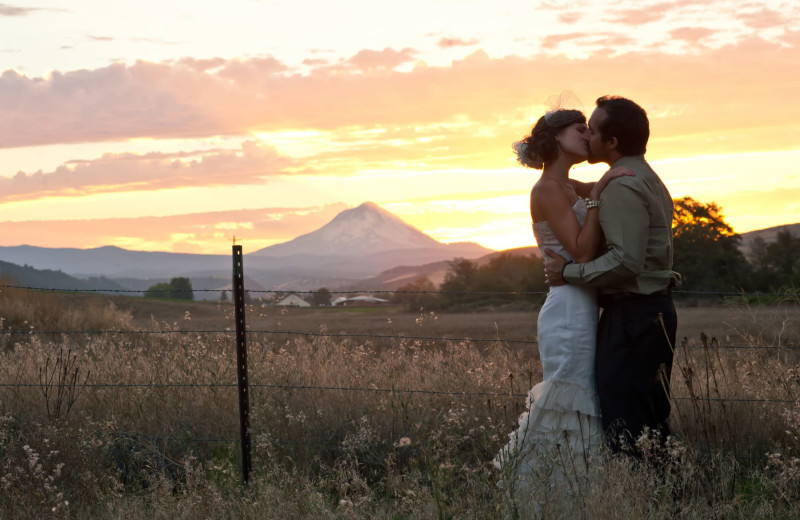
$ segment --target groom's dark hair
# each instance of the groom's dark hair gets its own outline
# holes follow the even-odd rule
[[[646,147],[649,137],[649,122],[645,110],[633,101],[619,96],[602,96],[596,100],[597,107],[606,110],[607,117],[599,129],[602,139],[606,142],[615,136],[618,141],[617,151],[624,156],[643,155],[646,151]]]

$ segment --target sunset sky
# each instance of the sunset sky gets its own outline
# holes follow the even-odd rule
[[[632,98],[649,112],[652,133],[647,156],[674,196],[720,204],[727,220],[738,233],[800,221],[800,3],[793,1],[639,1],[635,2],[452,0],[358,1],[227,0],[223,2],[144,0],[9,0],[0,10],[0,244],[87,248],[111,245],[137,250],[227,254],[234,234],[248,253],[317,229],[343,210],[371,200],[440,241],[475,241],[493,249],[533,245],[527,197],[538,172],[517,165],[510,144],[524,136],[545,109],[545,99],[571,88],[589,113],[599,95],[616,94]],[[585,181],[602,175],[603,166],[578,165],[572,174]]]

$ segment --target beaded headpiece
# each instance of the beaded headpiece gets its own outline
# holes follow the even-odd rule
[[[543,117],[547,126],[553,128],[560,128],[577,120],[583,116],[583,106],[575,94],[570,90],[566,90],[557,96],[550,96],[545,102],[548,110]],[[531,168],[542,169],[544,163],[538,155],[534,157],[529,156],[527,152],[528,146],[528,138],[513,143],[512,147],[517,157],[518,162],[523,165]]]

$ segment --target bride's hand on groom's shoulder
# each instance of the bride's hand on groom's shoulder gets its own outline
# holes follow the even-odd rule
[[[624,176],[635,176],[635,172],[628,168],[621,166],[612,168],[605,172],[602,179],[612,180],[613,179]]]
[[[625,167],[617,167],[609,170],[599,179],[593,188],[592,193],[592,198],[596,199],[609,182],[614,179],[625,176],[635,176],[635,172]]]

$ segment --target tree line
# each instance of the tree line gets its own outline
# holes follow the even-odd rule
[[[724,219],[721,208],[715,203],[701,203],[689,197],[674,200],[675,209],[673,221],[674,269],[681,274],[682,281],[675,298],[693,301],[723,297],[723,293],[740,292],[758,292],[793,295],[795,301],[800,282],[800,237],[794,237],[788,229],[779,230],[775,241],[769,243],[757,236],[747,257],[740,248],[742,239]],[[393,300],[413,310],[420,308],[465,308],[490,305],[540,304],[548,287],[544,283],[543,261],[539,256],[502,253],[483,265],[460,257],[452,261],[437,295],[435,285],[425,277],[398,288]]]
[[[145,292],[143,297],[147,298],[174,299],[181,300],[194,300],[194,293],[190,279],[186,277],[174,277],[167,283],[162,282],[152,285]]]
[[[683,276],[680,290],[690,292],[757,292],[794,294],[800,286],[800,237],[794,237],[787,228],[778,231],[776,240],[768,243],[761,237],[756,237],[747,256],[740,248],[742,239],[724,220],[721,208],[714,203],[703,204],[687,197],[675,201],[675,210],[673,222],[674,238],[674,268]]]

